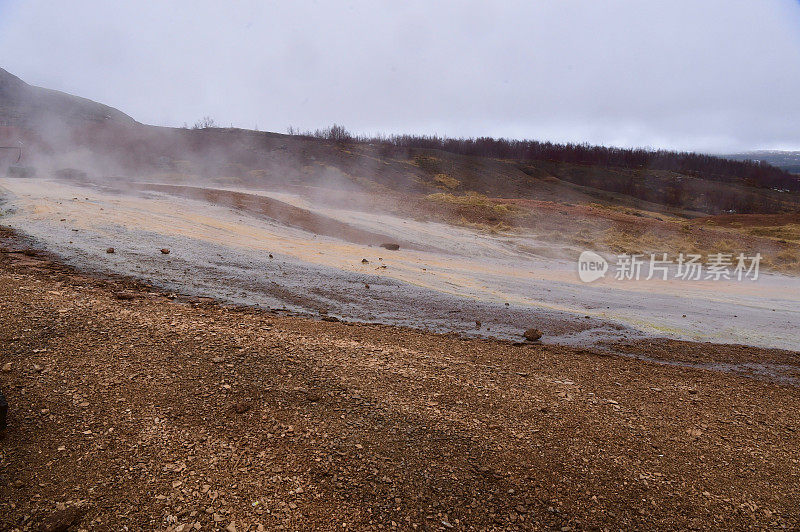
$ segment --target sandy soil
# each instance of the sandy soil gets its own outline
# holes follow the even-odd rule
[[[24,245],[5,231],[0,258],[0,384],[10,403],[9,426],[0,445],[0,528],[27,530],[193,530],[339,530],[418,529],[507,530],[728,529],[800,527],[800,399],[797,388],[751,377],[612,356],[597,350],[452,337],[387,326],[324,322],[177,298],[129,280],[91,278],[20,248]],[[628,346],[669,362],[673,353],[698,363],[741,363],[754,358],[799,367],[797,354],[732,346],[644,342]]]

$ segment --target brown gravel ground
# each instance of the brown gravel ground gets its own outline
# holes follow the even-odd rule
[[[82,275],[42,257],[4,250],[0,257],[0,385],[10,404],[9,425],[0,444],[0,528],[27,530],[292,530],[457,529],[462,530],[747,529],[800,527],[800,395],[797,388],[738,375],[642,361],[571,348],[462,339],[392,327],[318,321],[171,298],[151,288],[121,279],[104,280]],[[693,344],[691,358],[725,359],[728,347]],[[797,355],[786,354],[781,360],[798,365]],[[660,343],[658,359],[670,351]],[[673,350],[690,349],[675,342]]]

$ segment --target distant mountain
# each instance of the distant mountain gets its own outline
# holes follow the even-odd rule
[[[753,151],[721,155],[721,157],[733,160],[742,161],[750,160],[757,161],[762,161],[791,173],[800,174],[800,151],[759,150]]]
[[[0,126],[40,130],[44,127],[67,126],[78,126],[88,123],[102,123],[110,121],[125,124],[136,124],[135,119],[109,106],[58,91],[38,87],[30,85],[0,67]]]

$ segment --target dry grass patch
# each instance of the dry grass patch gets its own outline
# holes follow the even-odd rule
[[[455,189],[460,185],[460,181],[448,175],[443,173],[439,173],[434,176],[434,181],[438,184],[448,189]]]

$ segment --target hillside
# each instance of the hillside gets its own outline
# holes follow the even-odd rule
[[[224,128],[165,128],[145,125],[100,104],[27,85],[5,74],[0,102],[2,144],[25,147],[21,163],[0,158],[14,170],[0,180],[0,386],[7,403],[0,416],[0,530],[227,530],[683,530],[798,529],[800,490],[796,445],[800,411],[797,313],[800,273],[800,194],[770,185],[794,177],[768,165],[732,162],[701,155],[577,146],[422,138],[353,138],[342,128],[290,135]],[[588,286],[575,265],[585,250],[604,254],[613,265],[615,253],[696,254],[711,268],[713,254],[747,254],[761,277],[721,278],[666,278],[618,279],[612,273]]]
[[[112,107],[56,91],[31,86],[4,70],[0,69],[0,141],[13,144],[15,138],[25,139],[37,153],[56,159],[51,165],[69,165],[70,156],[77,150],[90,152],[101,170],[131,176],[167,171],[180,175],[227,179],[247,185],[278,183],[301,185],[327,183],[342,186],[425,195],[440,192],[459,195],[477,193],[491,197],[553,201],[589,201],[682,214],[755,213],[792,212],[798,209],[798,196],[780,191],[800,189],[798,178],[768,165],[724,160],[706,155],[516,141],[488,139],[463,140],[405,136],[386,139],[356,139],[339,127],[307,135],[285,135],[234,129],[210,128],[192,130],[146,126]]]
[[[800,151],[764,150],[753,151],[723,155],[723,157],[739,161],[744,161],[748,160],[757,161],[761,161],[791,173],[796,174],[800,174]]]
[[[446,139],[419,137],[355,138],[338,126],[308,134],[283,134],[228,128],[166,128],[145,125],[112,108],[80,98],[31,86],[2,70],[0,121],[14,126],[0,130],[0,143],[13,146],[17,139],[26,141],[25,162],[37,167],[42,175],[55,175],[121,184],[145,181],[173,184],[292,190],[354,208],[448,222],[496,232],[523,230],[579,249],[589,246],[614,252],[644,253],[674,250],[705,252],[761,250],[770,266],[791,272],[800,267],[800,234],[791,215],[799,211],[798,177],[763,163],[729,161],[708,155],[487,139]],[[786,214],[790,221],[775,225],[748,220],[716,226],[715,215]]]
[[[87,123],[101,123],[109,121],[127,124],[135,124],[132,118],[113,108],[93,101],[53,90],[32,86],[6,71],[0,68],[0,125],[38,131],[51,127],[79,127]]]

